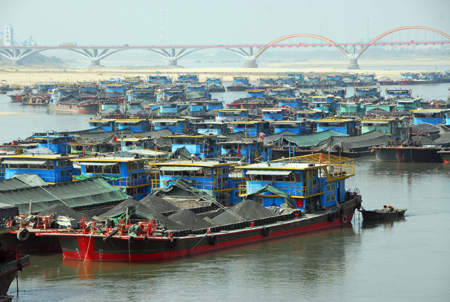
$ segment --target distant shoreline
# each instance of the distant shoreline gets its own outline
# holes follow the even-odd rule
[[[374,73],[379,77],[399,78],[403,72],[419,72],[416,70],[406,68],[409,66],[430,66],[429,70],[422,70],[422,72],[427,72],[436,71],[435,66],[450,66],[450,60],[364,60],[362,59],[358,61],[361,70],[356,70],[338,69],[335,67],[326,67],[333,66],[345,67],[349,63],[345,60],[323,61],[311,61],[276,63],[269,63],[270,68],[250,68],[228,67],[190,68],[163,66],[135,66],[113,67],[96,67],[92,68],[84,67],[61,67],[39,66],[10,66],[6,65],[0,66],[0,83],[4,83],[16,85],[29,85],[41,82],[48,82],[52,81],[65,82],[95,81],[128,75],[134,75],[145,76],[158,73],[174,76],[181,73],[197,73],[200,77],[200,81],[204,81],[208,77],[221,77],[224,82],[228,82],[232,81],[233,76],[249,76],[251,81],[257,81],[261,77],[275,77],[282,76],[285,72],[318,73],[322,74],[333,73]],[[389,70],[389,68],[402,66],[406,67],[399,70]],[[385,70],[369,68],[375,66],[379,68],[385,66]]]

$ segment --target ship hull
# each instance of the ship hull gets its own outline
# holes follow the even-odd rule
[[[61,251],[60,243],[57,238],[51,237],[37,237],[33,231],[29,232],[29,237],[23,241],[19,241],[17,238],[17,231],[14,231],[0,235],[0,240],[4,248],[10,250],[16,250],[19,252],[27,254],[48,253],[56,253]]]
[[[373,150],[375,150],[376,157],[378,161],[408,162],[429,162],[427,163],[436,162],[442,162],[441,156],[437,153],[440,151],[440,148],[433,148],[411,147],[374,147]]]
[[[288,220],[271,221],[269,217],[266,223],[253,228],[249,222],[221,227],[220,232],[215,228],[211,228],[211,232],[202,234],[167,237],[149,237],[139,236],[130,241],[128,236],[118,237],[112,237],[105,240],[103,235],[76,234],[44,234],[44,236],[55,236],[59,238],[65,259],[96,262],[109,261],[123,262],[138,261],[151,261],[183,257],[195,254],[210,252],[241,245],[269,240],[298,234],[343,226],[350,223],[356,209],[361,201],[361,197],[357,196],[341,204],[341,213],[326,213],[313,215],[305,217],[293,217]],[[336,215],[336,219],[330,219],[331,215]],[[240,226],[241,228],[233,229]]]
[[[0,274],[0,297],[5,296],[8,291],[11,284],[14,279],[17,275],[18,271],[21,271],[23,267],[30,265],[30,261],[29,256],[24,256],[16,255],[16,259],[8,261],[3,265]]]
[[[58,103],[51,103],[48,105],[50,110],[61,111],[68,112],[72,112],[82,114],[89,114],[98,112],[99,108],[98,104],[78,105],[66,105]]]
[[[229,86],[225,89],[227,89],[227,91],[245,91],[252,88],[251,86]]]

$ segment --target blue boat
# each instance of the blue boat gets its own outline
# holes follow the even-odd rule
[[[288,131],[295,134],[301,135],[305,134],[309,134],[309,130],[307,127],[307,122],[305,121],[273,121],[272,124],[274,128],[274,134],[280,133],[286,131]]]
[[[389,118],[382,119],[361,119],[360,122],[361,130],[361,134],[370,133],[368,132],[377,131],[386,135],[397,141],[405,141],[407,138],[407,127],[404,127],[399,119]]]
[[[314,120],[323,119],[327,117],[327,112],[320,110],[299,110],[301,111],[296,111],[296,120],[299,121],[306,120],[304,119],[310,120]]]
[[[151,121],[152,125],[152,129],[156,131],[165,129],[169,129],[172,133],[187,133],[187,131],[190,125],[188,120],[182,119],[154,119],[152,120]]]
[[[355,96],[361,98],[365,98],[370,97],[379,98],[380,96],[380,91],[378,87],[355,87]]]
[[[116,119],[91,119],[87,120],[89,124],[89,129],[99,129],[99,128],[107,132],[111,132],[115,130],[116,128],[115,123]]]
[[[189,74],[180,74],[178,77],[178,81],[189,81],[198,82],[199,80],[199,78],[197,74],[193,74],[187,73]]]
[[[170,76],[160,75],[151,75],[147,77],[147,83],[158,84],[162,83],[163,84],[172,84],[172,78],[168,77]]]
[[[261,108],[262,119],[265,120],[269,120],[280,121],[284,120],[288,118],[288,109],[286,108],[263,108],[262,110]]]
[[[182,189],[186,191],[187,186],[204,191],[207,195],[212,197],[222,204],[227,206],[237,204],[241,199],[237,193],[237,184],[243,182],[242,174],[232,173],[231,168],[236,164],[217,161],[174,161],[170,162],[157,164],[160,172],[160,188],[170,188],[173,186],[178,189]]]
[[[0,171],[2,171],[2,179],[6,180],[11,178],[15,175],[30,174],[35,174],[44,180],[47,184],[52,185],[58,183],[72,181],[72,176],[76,173],[71,160],[77,158],[77,156],[46,155],[45,155],[15,155],[11,156],[2,156]]]
[[[110,158],[93,158],[73,159],[81,168],[81,175],[74,178],[77,179],[82,179],[92,177],[104,176],[105,180],[113,186],[123,188],[126,192],[127,195],[137,200],[140,200],[152,191],[152,181],[155,186],[158,186],[159,181],[154,174],[146,174],[145,163],[146,159],[137,159],[133,157],[112,157]]]
[[[220,109],[216,110],[217,115],[216,117],[216,121],[222,122],[223,121],[227,122],[234,121],[244,121],[249,119],[249,111],[251,110],[245,109]]]
[[[423,123],[427,123],[435,125],[440,124],[445,124],[446,122],[446,115],[448,111],[447,109],[420,109],[416,110],[410,110],[413,115],[413,124],[415,125]]]
[[[149,120],[145,119],[117,119],[115,122],[118,131],[128,129],[134,133],[140,133],[144,132],[152,130],[151,129],[151,125]]]
[[[229,124],[232,128],[232,133],[236,133],[243,132],[248,136],[253,137],[258,137],[262,133],[266,134],[270,134],[270,124],[269,122],[261,121],[232,121],[234,122],[229,122]]]
[[[72,136],[61,135],[51,134],[53,135],[48,134],[46,135],[33,135],[32,140],[37,142],[37,147],[40,148],[44,147],[47,148],[53,152],[57,154],[68,154],[70,150],[68,143],[72,142],[73,138]]]
[[[332,95],[328,95],[326,96],[314,96],[311,98],[312,102],[312,104],[311,104],[315,110],[319,110],[327,112],[330,115],[335,115],[337,112],[338,104],[337,100],[339,99]]]
[[[217,157],[219,153],[219,148],[216,144],[217,139],[215,135],[177,135],[171,136],[164,137],[172,140],[171,148],[171,152],[174,153],[179,149],[185,148],[190,154],[202,159],[208,159]]]
[[[409,89],[386,89],[385,92],[385,98],[388,99],[407,98],[411,98],[412,94],[412,91]]]
[[[264,145],[264,141],[258,141],[255,139],[249,139],[247,140],[233,140],[224,142],[220,142],[217,144],[221,147],[220,153],[220,157],[230,161],[252,163],[271,160],[272,158],[272,145]]]
[[[260,97],[264,97],[266,92],[266,90],[262,89],[249,89],[247,90],[246,90],[248,98],[249,97],[255,97],[259,98]]]
[[[194,124],[194,128],[197,133],[199,134],[206,135],[210,133],[214,134],[215,135],[220,135],[229,134],[229,131],[228,124],[224,122],[208,121],[201,121],[203,122],[196,123]]]
[[[358,133],[357,129],[356,128],[356,121],[352,119],[330,118],[326,118],[328,119],[317,120],[317,132],[323,132],[328,130],[332,130],[339,133],[351,135],[357,135]]]
[[[347,222],[347,217],[344,218],[343,211],[339,211],[339,204],[345,201],[349,198],[345,184],[345,180],[354,175],[354,160],[326,154],[319,153],[291,158],[276,160],[266,163],[255,164],[238,167],[243,170],[247,181],[239,186],[239,195],[245,197],[250,198],[266,207],[273,206],[280,206],[286,203],[308,214],[321,213],[329,214],[329,222],[339,218]]]

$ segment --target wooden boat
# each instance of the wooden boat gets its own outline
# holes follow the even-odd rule
[[[378,210],[368,211],[363,208],[359,210],[362,214],[364,220],[379,221],[398,218],[400,217],[404,217],[404,215],[406,211],[406,209],[395,209],[392,211],[384,210]]]

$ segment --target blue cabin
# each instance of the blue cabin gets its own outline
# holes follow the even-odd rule
[[[122,83],[117,84],[117,83],[113,84],[106,84],[105,86],[105,90],[106,94],[110,94],[112,93],[124,96],[126,95],[126,84]]]
[[[325,79],[328,81],[336,81],[338,82],[342,80],[342,75],[340,74],[336,74],[332,75],[328,74]]]
[[[80,92],[90,94],[96,94],[99,92],[100,92],[99,86],[94,82],[79,82],[77,85],[80,91]]]
[[[277,103],[278,107],[283,108],[288,107],[298,109],[305,108],[308,106],[307,102],[303,102],[302,99],[293,97],[278,97],[276,101],[277,101]]]
[[[291,77],[279,77],[278,80],[278,84],[281,85],[288,85],[295,86],[296,82],[295,77],[293,76]]]
[[[146,174],[145,167],[145,159],[136,159],[132,157],[116,157],[112,158],[94,158],[72,159],[80,165],[81,169],[81,178],[102,175],[106,176],[105,180],[113,186],[119,187],[125,189],[127,195],[137,200],[140,200],[152,191],[152,176]],[[154,182],[159,180],[153,179]]]
[[[241,172],[240,174],[230,172],[231,168],[236,164],[230,163],[226,163],[218,161],[173,161],[175,162],[159,163],[160,179],[160,188],[167,188],[176,186],[175,181],[182,179],[187,181],[189,185],[201,190],[205,191],[219,202],[226,206],[237,204],[241,199],[238,193],[238,183],[242,183],[243,179]],[[173,188],[173,190],[165,194],[170,196],[170,194],[177,195],[187,195],[186,191],[182,190],[182,193],[178,192],[179,188]]]
[[[407,98],[400,98],[396,100],[397,107],[397,111],[407,111],[414,110],[421,107],[422,105],[422,99],[418,98],[417,99]]]
[[[263,89],[250,89],[246,90],[247,92],[247,97],[264,97],[265,95],[265,90]]]
[[[217,115],[216,117],[216,121],[222,122],[223,121],[227,122],[230,121],[244,121],[249,119],[249,114],[250,110],[246,109],[218,109],[220,110],[216,110]]]
[[[351,119],[328,118],[321,120],[317,120],[317,133],[329,130],[331,130],[335,131],[339,133],[351,135],[356,135],[358,132],[356,128],[356,121]]]
[[[215,106],[209,106],[210,109],[208,109],[207,102],[204,100],[193,100],[195,101],[190,101],[189,104],[188,114],[191,115],[195,116],[198,115],[205,115],[207,111],[213,110],[216,109],[222,109],[220,108],[211,108]],[[220,102],[216,102],[221,104],[223,104]]]
[[[91,119],[86,121],[90,122],[89,123],[89,129],[97,129],[99,128],[107,132],[111,132],[115,130],[115,119]]]
[[[300,135],[309,133],[309,128],[308,130],[306,121],[276,121],[272,123],[272,124],[274,128],[274,134],[280,133],[286,131],[288,131],[292,133]]]
[[[147,77],[147,83],[151,83],[158,84],[160,83],[165,84],[172,84],[172,78],[168,77],[170,76],[160,75],[151,75]]]
[[[189,128],[189,123],[187,120],[183,119],[154,119],[150,121],[152,122],[153,130],[158,131],[156,130],[168,129],[173,133],[186,133],[188,128]]]
[[[199,80],[199,79],[198,75],[194,74],[180,74],[177,79],[179,80],[177,81],[189,81],[198,82]]]
[[[270,134],[270,124],[269,122],[259,121],[238,121],[234,122],[235,121],[228,123],[231,125],[232,129],[232,133],[244,132],[248,136],[253,137],[257,137],[262,133],[266,134]]]
[[[152,130],[151,129],[151,124],[149,120],[143,119],[117,119],[115,122],[117,126],[118,131],[126,129],[130,129],[133,133],[140,133],[148,131]]]
[[[446,114],[446,124],[445,122],[446,125],[450,125],[450,111],[447,111]]]
[[[317,110],[302,110],[296,112],[296,119],[297,121],[301,121],[305,119],[313,120],[324,119],[328,115],[325,111]]]
[[[72,142],[73,138],[72,136],[58,135],[48,135],[46,136],[33,136],[32,139],[33,141],[37,141],[38,143],[37,147],[40,148],[45,147],[49,149],[53,152],[59,154],[63,154],[68,153],[70,152],[70,148],[69,143]]]
[[[233,77],[233,83],[237,84],[236,83],[250,84],[249,79],[248,77]]]
[[[75,172],[71,159],[78,158],[75,156],[45,155],[13,155],[11,156],[2,156],[3,159],[0,164],[1,166],[0,171],[2,171],[5,180],[12,178],[16,174],[36,174],[48,184],[52,185],[58,183],[72,181],[72,177]]]
[[[331,95],[326,95],[328,96],[314,96],[311,98],[312,102],[312,105],[315,110],[321,110],[333,115],[337,112],[337,109],[338,105],[336,101],[337,100],[335,96]]]
[[[201,135],[179,135],[175,136],[169,136],[172,140],[171,152],[174,153],[178,149],[185,148],[190,153],[195,155],[199,158],[216,158],[219,150],[216,144],[216,137],[213,135],[209,135],[205,136]]]
[[[420,75],[417,73],[411,73],[407,72],[409,73],[403,73],[401,74],[401,78],[405,80],[418,80]]]
[[[293,89],[285,88],[274,88],[276,89],[272,89],[269,91],[269,95],[272,96],[291,97],[295,97],[295,93]]]
[[[280,121],[281,120],[285,120],[288,116],[288,110],[285,108],[263,108],[262,110],[261,108],[262,119],[265,120],[276,120]]]
[[[302,82],[305,81],[305,77],[304,74],[300,73],[295,73],[294,76],[294,78],[298,81]]]
[[[355,96],[364,98],[367,97],[372,97],[379,98],[380,96],[380,91],[378,87],[355,87]]]
[[[346,95],[346,89],[342,88],[341,89],[337,88],[333,88],[335,89],[323,89],[322,91],[322,95],[331,95],[338,96],[342,98],[344,98]]]
[[[251,197],[256,202],[266,207],[274,205],[279,207],[286,202],[285,196],[289,196],[295,207],[306,213],[314,213],[318,211],[326,211],[340,203],[346,200],[346,196],[345,179],[354,176],[354,160],[326,154],[312,154],[274,162],[266,163],[261,163],[236,167],[242,169],[246,179],[239,187],[239,195],[247,198]],[[277,189],[283,192],[284,196],[279,195],[275,192],[270,192],[271,188]],[[266,191],[260,191],[265,187],[269,189]],[[291,162],[295,159],[298,162]]]
[[[229,141],[217,143],[221,148],[220,152],[220,156],[228,161],[244,161],[248,163],[254,163],[257,161],[266,161],[272,159],[272,146],[265,146],[264,142],[255,140],[241,141]]]
[[[275,80],[275,79],[268,77],[266,78],[261,78],[260,77],[259,82],[260,80],[259,85],[263,86],[261,85],[275,85],[277,84]]]
[[[435,72],[431,72],[427,73],[421,73],[421,77],[420,78],[421,80],[430,81],[439,82],[441,79],[441,73]]]
[[[120,100],[114,99],[103,99],[105,100],[100,100],[100,106],[99,110],[102,111],[106,111],[104,110],[110,109],[113,111],[120,111]]]
[[[213,100],[206,100],[204,101],[206,106],[206,110],[209,111],[219,109],[223,109],[223,102],[216,99],[211,99]]]
[[[436,125],[439,124],[445,124],[446,122],[446,114],[448,113],[447,109],[421,109],[419,110],[411,110],[411,111],[413,115],[413,124],[415,125],[423,123],[428,123]]]
[[[385,92],[385,97],[386,99],[395,98],[411,98],[412,94],[412,91],[409,89],[386,89]]]
[[[159,105],[159,109],[158,116],[167,117],[176,117],[181,109],[184,108],[186,108],[186,104],[185,106],[180,105],[176,103],[164,103],[166,104],[161,104]]]
[[[361,134],[370,133],[368,132],[377,131],[391,137],[392,139],[397,140],[403,141],[407,139],[407,129],[402,127],[400,120],[392,118],[388,118],[384,119],[360,119],[361,130]]]
[[[137,100],[153,100],[154,98],[154,93],[153,86],[147,85],[138,85],[133,87],[133,89],[128,91],[127,93],[128,97],[128,101]]]
[[[209,78],[209,76],[206,80],[206,84],[216,83],[218,84],[222,84],[222,82],[221,78]]]
[[[224,122],[207,121],[203,121],[198,123],[194,124],[194,128],[197,133],[199,134],[206,135],[210,133],[211,133],[215,135],[220,135],[227,134],[229,133],[228,124]]]
[[[52,83],[38,83],[38,87],[39,91],[44,92],[49,92],[58,87],[58,84],[54,82],[50,82]]]

